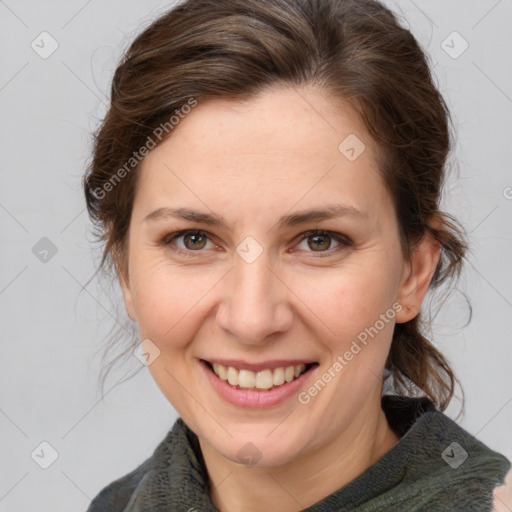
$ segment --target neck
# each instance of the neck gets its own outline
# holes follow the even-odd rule
[[[235,512],[241,510],[252,512],[279,510],[283,512],[295,512],[307,508],[352,481],[380,458],[400,440],[389,426],[380,405],[380,393],[372,397],[345,430],[331,442],[312,452],[301,455],[291,462],[281,466],[263,467],[258,466],[246,467],[228,460],[200,439],[200,443],[210,480],[212,503],[222,512]]]

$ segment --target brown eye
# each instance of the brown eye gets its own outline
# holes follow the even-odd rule
[[[321,253],[326,253],[325,256],[329,256],[339,252],[351,246],[352,246],[352,241],[347,237],[339,233],[327,231],[320,231],[316,230],[303,233],[298,248],[307,252],[312,253],[314,252],[319,254],[320,257],[325,255]],[[302,247],[300,246],[307,241],[307,247]],[[335,240],[335,246],[332,248],[332,241]]]
[[[187,249],[194,250],[203,249],[206,244],[206,236],[200,233],[187,233],[189,234],[182,235],[184,244]]]
[[[187,230],[170,234],[162,238],[162,244],[167,248],[179,254],[186,256],[192,256],[196,253],[200,254],[203,249],[207,249],[212,247],[207,247],[208,242],[214,246],[214,245],[207,233],[199,230]]]
[[[322,251],[329,249],[331,245],[331,239],[329,235],[324,234],[321,234],[308,237],[308,246],[312,249],[316,251],[317,249]]]

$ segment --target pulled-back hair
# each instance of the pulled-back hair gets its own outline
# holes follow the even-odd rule
[[[144,146],[154,131],[193,100],[199,102],[211,98],[246,100],[274,86],[310,86],[328,94],[335,103],[344,102],[356,110],[378,147],[378,166],[396,208],[402,250],[407,260],[417,243],[428,233],[441,244],[441,256],[430,286],[432,291],[444,283],[457,281],[467,247],[464,231],[453,217],[439,210],[440,197],[451,140],[448,109],[433,81],[426,56],[411,33],[401,26],[392,11],[372,0],[189,0],[180,4],[156,20],[136,38],[125,54],[113,77],[110,107],[96,135],[92,161],[83,182],[88,212],[96,227],[97,239],[104,245],[99,268],[127,275],[127,237],[138,176],[137,165],[127,170],[126,165],[137,149]],[[428,397],[443,411],[454,394],[455,376],[447,361],[421,331],[428,324],[420,313],[410,321],[396,325],[386,366],[387,382],[396,393],[409,394],[420,392]],[[121,180],[111,181],[118,171],[124,167]],[[439,223],[429,223],[436,217]]]

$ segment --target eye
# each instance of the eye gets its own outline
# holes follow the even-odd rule
[[[301,234],[300,243],[298,248],[307,252],[320,253],[327,253],[326,256],[330,256],[334,252],[338,252],[343,249],[352,245],[352,241],[347,237],[338,233],[328,231],[314,230]],[[199,253],[203,249],[213,248],[216,245],[209,239],[209,234],[201,230],[185,230],[179,232],[168,234],[162,240],[162,244],[174,251],[188,257],[193,257],[195,252]],[[310,250],[299,246],[307,241],[307,246]],[[338,245],[332,249],[332,240],[335,240]],[[209,241],[211,246],[207,247]],[[177,242],[181,240],[181,244]]]
[[[180,232],[169,234],[163,238],[162,243],[166,246],[170,246],[173,250],[190,257],[192,252],[199,252],[206,247],[207,243],[209,240],[209,236],[206,232],[199,230],[186,230]],[[175,241],[182,239],[182,246]],[[214,245],[212,241],[209,242]]]
[[[304,249],[308,252],[313,252],[328,253],[330,256],[333,252],[337,252],[353,244],[352,241],[347,237],[338,233],[327,231],[322,231],[316,230],[307,232],[301,235],[301,244],[305,242],[310,250]],[[335,248],[331,250],[332,240],[335,240],[338,244]]]

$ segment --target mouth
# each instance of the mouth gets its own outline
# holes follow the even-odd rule
[[[269,392],[281,388],[298,379],[318,366],[318,362],[307,363],[269,368],[264,368],[257,371],[225,365],[217,362],[212,362],[205,360],[200,360],[217,378],[236,390]]]

